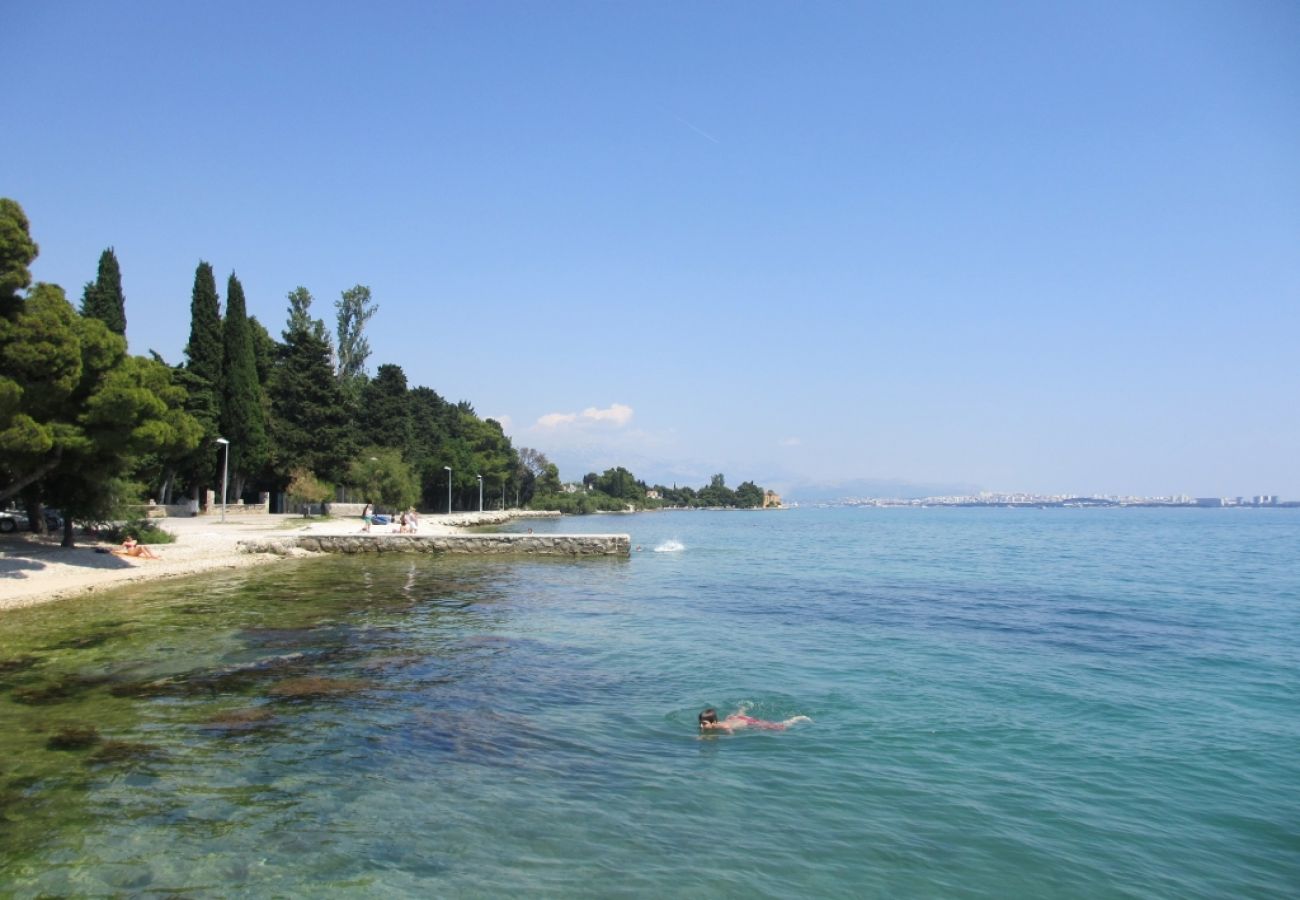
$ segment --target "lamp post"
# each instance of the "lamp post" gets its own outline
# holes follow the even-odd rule
[[[448,514],[450,515],[452,508],[452,485],[451,478],[452,470],[450,466],[444,466],[448,479]]]
[[[222,437],[217,437],[216,442],[223,445],[224,451],[223,465],[222,496],[222,505],[221,522],[224,523],[226,514],[228,474],[229,450],[230,441]]]
[[[477,477],[479,485],[479,512],[483,512],[483,477],[480,473]]]

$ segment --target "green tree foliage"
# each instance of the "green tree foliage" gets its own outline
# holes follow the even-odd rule
[[[735,501],[737,506],[743,508],[754,508],[763,506],[764,490],[751,481],[745,481],[735,491]]]
[[[215,390],[219,390],[222,380],[223,341],[220,307],[212,266],[201,260],[196,269],[191,302],[191,327],[189,339],[185,349],[188,369],[196,376],[205,380]]]
[[[235,486],[234,498],[242,496],[245,481],[259,475],[268,461],[269,450],[262,391],[257,375],[257,365],[252,330],[249,325],[242,286],[233,272],[228,281],[226,316],[223,323],[223,388],[221,422],[222,434],[231,442],[228,449],[231,478]]]
[[[58,286],[41,283],[36,285],[25,300],[17,298],[8,315],[0,318],[0,467],[4,476],[0,488],[0,501],[7,500],[51,471],[60,463],[65,442],[76,437],[77,430],[74,394],[82,384],[87,360],[93,365],[92,379],[106,366],[92,348],[83,347],[81,321]]]
[[[446,503],[446,484],[443,470],[445,445],[454,430],[454,424],[458,417],[456,408],[428,387],[416,387],[409,392],[412,438],[412,453],[408,459],[416,471],[421,490],[421,505],[427,509],[437,509]]]
[[[299,468],[292,471],[286,490],[286,495],[291,503],[308,505],[315,504],[322,504],[333,496],[334,490],[332,485],[319,479],[311,472],[304,468]],[[304,513],[309,515],[309,510]]]
[[[38,245],[31,239],[29,222],[20,205],[10,198],[0,198],[0,315],[9,315],[21,300],[21,293],[31,285],[30,264],[38,254]]]
[[[610,468],[600,475],[589,473],[583,480],[583,490],[572,493],[564,493],[554,466],[550,466],[547,477],[537,479],[530,508],[579,513],[603,510],[622,510],[631,507],[639,509],[667,506],[696,508],[703,507],[749,508],[762,506],[764,490],[752,482],[747,481],[734,491],[727,488],[722,474],[713,475],[708,485],[698,490],[688,487],[655,485],[653,489],[660,498],[647,498],[647,485],[623,467]]]
[[[737,505],[734,492],[727,488],[725,484],[725,477],[721,474],[717,474],[711,477],[709,485],[698,492],[698,499],[702,505],[712,507],[731,507]]]
[[[292,478],[294,472],[305,471],[319,475],[329,481],[343,481],[352,452],[352,429],[342,389],[334,376],[331,345],[324,323],[310,316],[311,294],[300,286],[287,296],[290,301],[288,323],[268,385],[272,413],[270,422],[273,451],[273,467],[278,478]]]
[[[84,290],[81,309],[82,316],[97,318],[104,322],[111,331],[119,335],[126,335],[125,299],[122,287],[120,268],[114,250],[111,246],[103,251],[99,260],[96,281],[87,283]]]
[[[384,364],[378,367],[375,377],[366,383],[361,390],[361,402],[357,414],[363,441],[395,448],[409,460],[414,457],[412,404],[405,374],[400,365]]]
[[[87,385],[71,399],[80,410],[77,420],[81,432],[65,441],[60,465],[42,479],[44,500],[60,505],[65,517],[63,545],[72,546],[72,520],[105,518],[115,502],[111,484],[145,454],[171,458],[195,447],[201,436],[201,425],[184,411],[184,390],[173,383],[171,369],[154,359],[125,355],[125,342],[115,335],[116,345],[105,341],[106,335],[94,333],[99,321],[83,319],[89,325],[83,329],[83,359],[94,358],[105,366],[102,377]]]
[[[485,508],[492,488],[500,485],[503,492],[507,484],[513,479],[517,463],[517,455],[498,421],[491,419],[480,419],[473,414],[461,411],[461,438],[468,450],[468,463],[462,483],[468,496],[462,495],[464,508],[476,509],[478,498],[478,475],[483,477]]]
[[[359,284],[341,293],[340,300],[336,302],[337,320],[337,374],[345,389],[356,396],[366,376],[366,364],[371,352],[370,345],[364,333],[365,326],[378,310],[378,305],[372,302],[370,288]]]
[[[526,504],[530,502],[536,492],[538,480],[547,470],[551,463],[544,453],[532,448],[520,447],[517,452],[518,462],[516,469],[516,479],[519,489],[518,497],[522,503]],[[558,489],[558,469],[556,469],[556,486],[552,492]]]
[[[645,489],[643,485],[639,485],[631,472],[621,466],[607,470],[596,479],[594,487],[598,491],[614,498],[630,501],[639,501],[645,499]]]
[[[111,331],[99,318],[79,316],[58,286],[37,283],[26,298],[14,298],[0,324],[0,500],[23,491],[30,501],[60,503],[66,514],[64,542],[71,545],[71,520],[98,514],[109,501],[109,485],[127,471],[142,453],[179,453],[198,440],[199,424],[182,410],[183,392],[172,383],[170,370],[154,360],[127,356],[125,338]]]
[[[405,509],[415,503],[419,496],[419,489],[414,472],[395,449],[387,447],[373,446],[362,449],[351,465],[348,474],[348,482],[359,490],[366,502],[392,510]]]
[[[554,464],[548,462],[537,479],[536,493],[540,495],[551,495],[558,494],[562,488],[558,467]]]
[[[220,305],[212,265],[201,260],[196,267],[191,302],[191,322],[189,339],[185,349],[186,363],[177,380],[187,391],[186,409],[202,425],[203,433],[200,443],[192,453],[179,463],[180,472],[190,483],[195,501],[199,499],[201,489],[214,483],[219,474],[215,440],[220,436],[223,387],[223,338]]]
[[[280,351],[280,345],[261,322],[254,316],[249,316],[248,321],[250,338],[252,343],[255,367],[259,384],[266,386]]]

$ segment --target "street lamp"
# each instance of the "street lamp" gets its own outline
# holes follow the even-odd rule
[[[217,437],[216,442],[224,446],[223,472],[222,507],[221,523],[225,521],[227,498],[228,469],[230,441],[222,437]]]
[[[450,466],[444,466],[444,470],[446,471],[448,479],[448,514],[450,515],[452,507],[452,487],[451,478],[452,470]]]
[[[479,512],[483,512],[483,477],[480,473],[477,477],[479,484]]]

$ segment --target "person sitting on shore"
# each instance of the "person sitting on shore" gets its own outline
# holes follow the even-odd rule
[[[707,708],[699,714],[699,726],[702,731],[713,730],[722,730],[729,734],[741,729],[754,728],[765,730],[785,730],[796,723],[813,721],[808,717],[800,715],[789,718],[781,722],[774,722],[751,717],[746,714],[747,707],[743,706],[719,722],[716,710],[712,708]]]
[[[119,555],[150,559],[161,559],[158,555],[154,553],[145,545],[138,543],[134,535],[128,535],[121,548],[112,551],[114,554]]]

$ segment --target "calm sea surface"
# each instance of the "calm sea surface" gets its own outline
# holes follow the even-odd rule
[[[1295,897],[1300,891],[1300,512],[1285,510],[898,510],[662,513],[531,523],[537,531],[627,531],[642,549],[629,560],[545,561],[325,558],[149,586],[0,615],[0,895],[865,897]],[[765,719],[808,714],[815,722],[778,732],[698,737],[694,717],[706,705],[726,712],[744,703]]]

